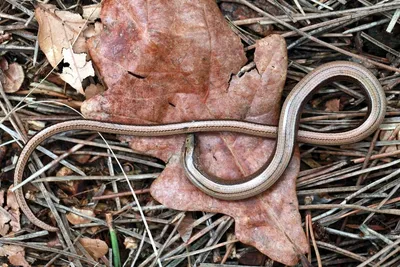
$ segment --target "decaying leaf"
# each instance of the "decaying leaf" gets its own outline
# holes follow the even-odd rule
[[[103,241],[99,239],[85,238],[80,238],[79,241],[81,244],[92,257],[96,260],[104,256],[108,253],[108,245]]]
[[[86,53],[76,54],[70,49],[63,49],[64,63],[68,63],[70,65],[67,67],[63,67],[63,70],[60,76],[63,80],[69,84],[79,92],[79,93],[84,94],[82,85],[82,81],[89,76],[94,76],[94,70],[91,61],[86,61]]]
[[[84,103],[82,110],[87,117],[127,123],[154,124],[196,120],[228,118],[275,125],[278,119],[281,94],[286,77],[287,59],[285,42],[279,35],[273,35],[257,42],[255,57],[256,68],[240,77],[232,76],[245,64],[246,60],[239,38],[231,33],[213,0],[156,2],[107,0],[103,2],[102,19],[105,28],[102,33],[89,41],[90,54],[99,69],[109,90]],[[235,233],[240,241],[252,245],[271,258],[288,265],[294,265],[298,260],[298,255],[306,253],[308,249],[306,238],[302,229],[295,189],[295,182],[299,166],[299,157],[297,152],[285,173],[275,185],[264,193],[250,199],[232,202],[218,200],[201,192],[188,181],[181,166],[181,154],[184,136],[161,138],[129,138],[132,147],[168,162],[167,167],[151,187],[152,196],[168,207],[180,210],[199,210],[224,213],[234,217],[236,222]],[[199,161],[206,172],[225,179],[235,179],[252,174],[264,164],[274,149],[275,141],[229,133],[198,134]],[[117,20],[113,14],[120,14]]]
[[[5,257],[7,256],[10,263],[15,266],[29,267],[31,266],[25,259],[25,252],[23,247],[12,245],[4,245],[0,246],[0,255],[1,257]]]
[[[40,4],[35,10],[35,17],[39,24],[38,40],[41,49],[46,56],[50,64],[55,68],[59,64],[63,57],[63,49],[70,49],[75,43],[81,44],[83,40],[76,40],[80,38],[85,41],[83,36],[79,35],[85,28],[85,20],[78,14],[67,11],[58,10],[55,5],[47,4]],[[73,50],[77,53],[82,52],[80,48],[79,51]]]
[[[86,218],[82,217],[76,214],[71,212],[72,213],[68,213],[66,216],[69,222],[74,225],[83,224],[91,222],[93,220]],[[91,217],[95,217],[95,215],[93,211],[88,209],[81,209],[73,208],[73,210]]]
[[[0,61],[0,69],[2,70],[2,74],[0,74],[0,82],[2,83],[4,91],[7,93],[13,93],[19,90],[20,89],[25,77],[24,72],[22,66],[15,62],[15,63],[8,64],[7,60],[5,58],[1,58]]]

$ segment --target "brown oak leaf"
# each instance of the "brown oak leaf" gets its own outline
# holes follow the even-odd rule
[[[103,32],[89,41],[89,51],[109,89],[101,95],[93,97],[81,107],[86,117],[117,122],[143,124],[155,124],[206,119],[217,119],[228,118],[276,125],[279,114],[281,92],[285,83],[287,63],[286,44],[280,36],[272,35],[257,42],[254,60],[257,68],[239,77],[233,75],[247,62],[239,39],[230,30],[213,0],[181,1],[105,0],[103,4],[101,17],[104,25]],[[307,253],[308,247],[301,223],[295,189],[295,182],[299,166],[299,157],[297,151],[284,175],[273,187],[256,197],[241,201],[221,201],[202,193],[187,180],[180,163],[184,135],[162,138],[129,138],[132,147],[169,163],[161,175],[151,186],[151,193],[158,201],[171,208],[182,210],[200,210],[224,213],[234,217],[236,222],[235,233],[240,241],[252,245],[271,258],[288,265],[297,264],[299,254]],[[227,179],[235,179],[252,174],[264,164],[273,151],[275,141],[230,133],[198,134],[199,161],[206,172]]]

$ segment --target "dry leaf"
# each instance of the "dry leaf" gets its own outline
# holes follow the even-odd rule
[[[239,259],[238,260],[241,265],[254,266],[268,266],[270,265],[265,265],[265,261],[266,259],[265,255],[264,255],[257,251],[245,251],[239,255],[241,256],[237,258]]]
[[[12,37],[10,33],[1,33],[0,36],[0,44],[1,44],[11,39]]]
[[[181,223],[179,225],[177,229],[180,236],[185,243],[189,240],[192,234],[193,230],[192,224],[195,220],[190,216],[185,216]]]
[[[7,235],[9,233],[10,227],[9,223],[11,219],[11,215],[7,212],[0,212],[0,235],[3,236]],[[4,195],[5,191],[4,190],[0,190],[0,201],[1,205],[0,206],[3,207],[4,201]]]
[[[30,265],[25,259],[25,252],[23,247],[12,245],[3,245],[1,246],[0,247],[0,256],[4,257],[7,256],[10,263],[15,266],[30,267]]]
[[[105,91],[104,87],[100,84],[90,84],[85,90],[85,96],[87,100],[99,94],[104,92]]]
[[[82,165],[88,163],[88,162],[91,158],[91,155],[81,155],[77,154],[70,157],[72,158],[72,159]],[[85,93],[86,95],[86,90]]]
[[[325,111],[335,112],[340,111],[340,99],[330,99],[332,100],[328,100],[325,104]]]
[[[66,216],[68,220],[71,224],[76,225],[88,223],[89,223],[93,220],[86,218],[82,217],[76,214],[71,212],[72,213],[68,213]],[[81,209],[73,208],[73,210],[91,217],[95,217],[95,215],[93,211],[88,209]]]
[[[8,69],[8,62],[5,58],[1,57],[3,58],[0,58],[0,69],[4,70],[3,71],[7,69]]]
[[[56,236],[51,236],[53,237],[49,237],[50,239],[46,242],[48,243],[46,243],[48,247],[58,247],[62,246],[62,243],[61,243],[59,238]]]
[[[79,191],[79,185],[82,184],[82,181],[77,181],[69,180],[65,181],[64,181],[59,184],[60,190],[58,193],[59,197],[64,199],[64,203],[75,203],[73,204],[77,203],[73,201],[76,199],[74,197],[70,197],[70,195],[74,195],[78,193]],[[70,175],[71,175],[75,172],[70,169],[70,168],[63,166],[57,171],[56,176],[59,177],[64,177]]]
[[[32,129],[38,131],[43,130],[46,126],[46,124],[42,121],[31,120],[26,122],[30,123],[29,124],[30,129]]]
[[[0,69],[1,69],[3,74],[1,75],[0,73],[0,82],[2,83],[4,91],[7,93],[13,93],[19,90],[20,89],[25,77],[24,72],[22,66],[17,63],[8,64],[8,63],[5,58],[1,58]]]
[[[86,53],[76,54],[70,49],[64,49],[63,52],[64,59],[64,63],[68,63],[70,65],[67,67],[63,67],[63,70],[60,76],[63,80],[69,84],[79,92],[79,93],[84,94],[82,85],[82,81],[86,78],[90,76],[94,76],[94,70],[91,61],[86,61]]]
[[[15,193],[11,191],[12,185],[7,191],[7,205],[6,209],[7,209],[11,219],[9,223],[12,228],[12,232],[17,232],[21,230],[21,226],[20,221],[21,214],[18,203],[16,199]]]
[[[13,187],[11,186],[7,192],[7,206],[12,209],[17,210],[19,209],[19,207],[18,203],[16,199],[15,193],[10,190]]]
[[[6,146],[2,146],[1,148],[0,146],[0,161],[4,161],[3,160],[5,157],[7,153],[7,148]]]
[[[0,205],[2,208],[5,202],[4,200],[5,200],[4,196],[5,192],[4,189],[0,189]]]
[[[74,54],[83,54],[83,53],[87,54],[87,48],[86,39],[84,38],[78,38],[75,42],[73,46],[73,50]],[[65,58],[64,61],[65,63]]]
[[[93,37],[101,33],[103,27],[102,23],[98,22],[95,22],[94,25],[89,25],[86,30],[85,30],[83,34],[87,38]]]
[[[231,33],[213,0],[153,2],[147,4],[143,1],[118,1],[108,0],[103,2],[102,20],[106,29],[99,35],[89,41],[90,53],[109,89],[103,95],[97,96],[84,103],[82,110],[87,117],[127,123],[155,124],[204,119],[229,118],[276,125],[278,119],[281,94],[286,77],[287,59],[285,42],[279,35],[273,35],[258,42],[254,60],[257,68],[239,78],[231,75],[240,69],[246,61],[240,39]],[[168,162],[167,167],[151,187],[151,193],[158,201],[171,208],[182,210],[200,210],[225,213],[235,218],[235,232],[240,241],[252,245],[271,258],[288,265],[296,265],[299,255],[309,251],[301,223],[295,188],[295,182],[299,166],[299,157],[297,152],[284,175],[272,188],[256,197],[242,201],[231,202],[218,200],[202,193],[187,180],[180,163],[184,136],[164,138],[130,138],[132,147]],[[275,141],[229,133],[198,134],[199,161],[207,172],[226,179],[235,179],[252,174],[265,163],[273,150]],[[121,14],[119,18],[115,19],[115,13]]]
[[[20,213],[19,206],[16,200],[15,193],[14,193],[10,191],[11,186],[7,191],[7,195],[6,200],[7,202],[5,207],[3,209],[3,202],[1,205],[2,208],[0,214],[0,235],[4,236],[8,234],[10,234],[10,228],[11,226],[11,231],[15,233],[21,230],[20,219]],[[4,199],[4,190],[0,190],[0,197],[2,203]]]
[[[100,258],[104,256],[108,253],[108,245],[103,241],[99,239],[84,238],[80,238],[79,241],[81,244],[86,250],[96,261]]]
[[[99,4],[94,4],[92,5],[87,5],[82,7],[82,17],[90,21],[94,21],[97,19],[99,19],[101,10],[101,5]]]
[[[63,57],[62,53],[64,48],[69,49],[73,44],[75,40],[80,38],[84,40],[82,36],[78,37],[81,32],[85,29],[85,20],[78,14],[67,11],[57,10],[55,5],[45,4],[46,5],[40,4],[35,10],[35,17],[39,24],[38,40],[41,49],[46,56],[50,64],[55,68],[61,61]],[[77,42],[81,44],[81,41]],[[82,51],[77,51],[77,53]]]
[[[228,17],[229,19],[234,21],[259,17],[259,13],[250,8],[245,5],[239,5],[233,2],[226,2],[222,1],[219,5],[220,8],[225,17]],[[265,25],[258,23],[255,23],[247,25],[242,25],[241,28],[247,29],[247,28],[254,32],[258,35],[264,37],[272,33],[273,29],[274,29],[272,25]],[[262,0],[253,0],[252,3],[257,6],[263,7],[264,10],[268,10],[269,14],[276,14],[274,15],[280,14],[280,10],[275,5],[268,1]]]
[[[135,239],[131,237],[125,237],[124,244],[125,248],[128,249],[136,249],[138,246],[136,239]]]
[[[58,177],[62,177],[66,176],[71,175],[74,173],[70,168],[64,166],[62,167],[57,171],[56,176]]]

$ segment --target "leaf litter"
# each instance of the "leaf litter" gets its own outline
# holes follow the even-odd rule
[[[389,176],[397,170],[385,167],[398,156],[396,118],[399,113],[396,108],[398,78],[394,74],[398,65],[395,41],[391,35],[396,36],[396,31],[397,3],[382,3],[378,6],[364,7],[365,3],[347,4],[342,1],[327,4],[336,10],[329,11],[301,2],[305,15],[294,11],[288,3],[236,0],[219,2],[219,7],[229,19],[227,27],[213,1],[173,1],[166,3],[153,2],[145,7],[142,1],[126,2],[104,1],[101,24],[97,17],[99,6],[83,6],[84,24],[79,38],[72,32],[66,44],[53,44],[56,51],[73,48],[70,55],[88,53],[85,38],[98,35],[101,30],[106,38],[94,37],[89,43],[90,55],[83,54],[86,59],[94,58],[99,71],[94,78],[81,79],[74,73],[82,89],[91,84],[85,92],[89,100],[82,105],[86,114],[102,120],[148,124],[155,124],[197,119],[233,118],[271,124],[276,123],[281,94],[285,95],[312,68],[326,61],[338,60],[341,54],[360,59],[378,76],[388,95],[391,117],[377,135],[365,141],[338,148],[317,147],[302,145],[300,162],[297,151],[285,176],[269,191],[253,199],[234,204],[214,200],[195,189],[184,177],[179,162],[183,137],[149,139],[124,137],[139,155],[130,153],[123,145],[113,145],[130,179],[159,176],[148,190],[148,180],[132,181],[155,237],[154,244],[158,249],[161,262],[176,266],[186,261],[197,266],[207,262],[252,265],[272,264],[272,259],[293,265],[302,254],[311,249],[308,259],[301,257],[302,266],[309,266],[308,261],[320,266],[359,262],[364,266],[372,263],[387,266],[396,265],[396,255],[386,253],[397,246],[398,221],[394,215],[398,182]],[[56,195],[63,205],[76,206],[67,216],[75,214],[73,234],[79,232],[93,240],[100,238],[112,246],[104,232],[103,214],[112,210],[118,234],[131,237],[126,263],[143,266],[154,265],[157,258],[149,246],[149,239],[128,189],[118,182],[104,182],[113,177],[121,177],[113,164],[107,164],[108,151],[99,153],[97,142],[85,141],[92,148],[76,152],[70,159],[80,167],[74,170],[97,175],[80,178],[68,171],[67,176],[56,178],[67,182],[69,186],[51,185],[47,189],[57,188]],[[34,82],[46,76],[50,69],[44,64],[37,65],[37,52],[32,34],[36,21],[30,19],[34,13],[21,4],[10,10],[10,0],[0,6],[9,21],[0,25],[2,48],[14,52],[4,54],[7,62],[18,61],[27,75],[27,79],[38,95],[26,99],[53,100],[80,107],[82,99],[67,85],[50,75],[46,84]],[[266,159],[265,151],[271,151],[274,142],[232,134],[198,135],[199,161],[204,171],[226,178],[236,179],[254,172]],[[324,131],[353,127],[362,119],[364,105],[353,87],[343,88],[350,96],[328,87],[311,102],[312,110],[306,109],[301,126]],[[42,129],[49,121],[75,119],[74,113],[53,104],[39,105],[31,103],[30,107],[15,116],[30,122],[11,125],[19,132]],[[51,24],[60,33],[74,23],[74,6],[64,7],[63,1],[57,1],[59,7],[42,5],[39,29]],[[45,248],[34,242],[3,241],[3,248],[15,243],[19,261],[9,258],[16,265],[36,264],[33,249],[48,251],[65,243],[56,241]],[[8,135],[13,133],[7,130],[1,152],[4,165],[3,179],[11,179],[12,162],[9,154],[18,149]],[[162,174],[145,174],[162,165],[143,155],[143,151],[168,163]],[[87,260],[72,252],[75,265],[91,261],[90,250],[98,245],[89,245],[86,249]],[[18,219],[12,227],[7,218],[20,216],[13,214],[3,218],[3,232],[20,227]],[[358,190],[365,192],[347,205],[336,204]],[[315,44],[297,36],[302,30],[319,37]],[[58,256],[56,263],[68,257],[63,250],[53,250]],[[269,258],[240,243],[238,239],[257,248],[267,254]],[[53,151],[64,154],[65,148],[56,141]],[[289,67],[286,60],[286,45],[279,35],[285,37],[289,51]],[[66,135],[62,142],[77,142],[78,138]],[[305,220],[306,237],[301,227],[300,209]],[[41,203],[41,199],[25,190],[32,200]],[[246,59],[242,46],[231,30],[245,43]],[[39,43],[51,37],[47,29]],[[278,20],[283,20],[297,26],[295,30]],[[289,252],[284,260],[277,249]],[[14,93],[10,98],[13,104],[20,98]],[[55,55],[44,51],[50,63]],[[193,211],[180,213],[167,207]],[[97,258],[107,264],[107,254]],[[381,178],[389,183],[382,187],[378,182]],[[39,212],[38,217],[46,219],[47,212]],[[95,214],[85,215],[83,210],[93,210]],[[365,170],[357,178],[354,170]],[[379,16],[383,17],[378,23],[370,22]],[[268,94],[271,98],[268,102],[261,94]],[[279,16],[271,18],[264,10]],[[21,30],[24,22],[30,32]],[[295,184],[301,205],[297,203]],[[25,245],[29,254],[25,263]],[[122,17],[121,21],[114,20],[116,14]],[[329,214],[318,209],[331,209]],[[108,88],[104,93],[100,83]],[[49,176],[58,170],[49,170]],[[41,231],[32,233],[40,237]],[[211,212],[195,212],[200,209]],[[36,51],[31,56],[27,51]],[[300,164],[302,171],[297,175]]]

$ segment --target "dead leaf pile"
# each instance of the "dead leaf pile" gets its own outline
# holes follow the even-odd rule
[[[279,113],[281,93],[285,82],[287,63],[286,44],[281,36],[273,35],[257,42],[254,61],[256,68],[240,77],[234,76],[246,62],[240,39],[231,32],[214,1],[177,1],[160,2],[105,0],[102,9],[103,32],[89,41],[89,51],[109,90],[92,98],[83,105],[82,112],[88,117],[122,123],[155,124],[207,119],[229,118],[276,125]],[[271,189],[256,197],[242,201],[231,202],[218,200],[202,193],[187,180],[180,164],[181,152],[184,136],[163,138],[129,138],[132,148],[164,160],[169,164],[151,187],[152,196],[168,207],[180,210],[200,210],[227,214],[235,218],[235,234],[240,241],[252,245],[271,258],[284,264],[293,265],[298,261],[298,255],[306,253],[308,248],[305,236],[302,229],[295,189],[295,181],[299,166],[298,151],[284,175]],[[230,133],[198,134],[199,161],[205,172],[227,179],[235,179],[252,174],[266,162],[274,147],[274,141]]]

